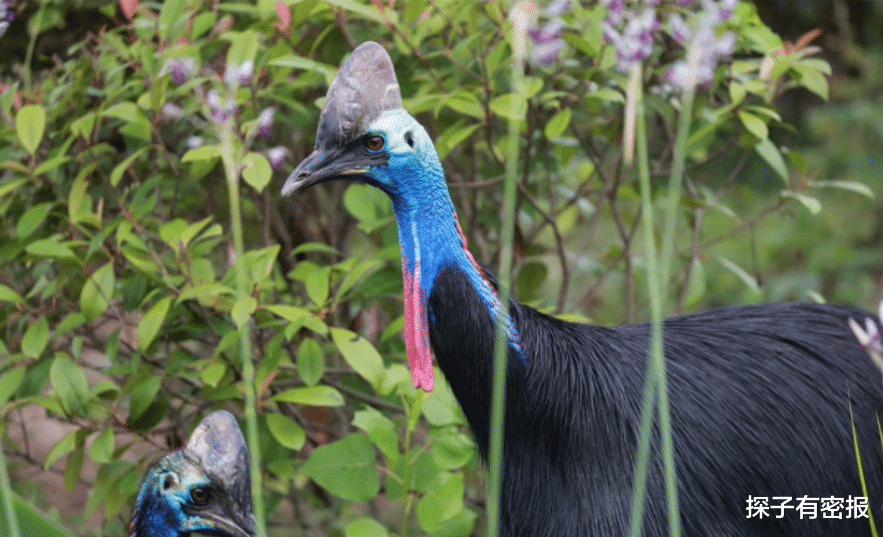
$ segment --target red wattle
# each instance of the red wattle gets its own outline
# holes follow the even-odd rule
[[[427,299],[420,285],[420,267],[419,258],[415,263],[413,275],[408,268],[408,260],[402,247],[402,267],[404,303],[404,336],[409,365],[411,371],[414,388],[421,388],[428,392],[434,388],[434,374],[432,364],[429,341]]]

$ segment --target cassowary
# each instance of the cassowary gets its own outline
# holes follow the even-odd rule
[[[138,494],[130,528],[130,537],[181,537],[196,532],[223,537],[255,537],[255,524],[252,508],[248,454],[248,450],[235,418],[227,411],[216,411],[205,417],[196,428],[185,447],[167,454],[158,460],[148,469]]]
[[[381,189],[390,197],[398,224],[404,288],[405,340],[414,386],[430,390],[434,385],[429,343],[471,427],[481,454],[487,458],[495,323],[503,323],[509,344],[503,463],[502,534],[509,536],[619,536],[627,533],[650,326],[646,323],[613,328],[565,322],[513,301],[508,312],[501,309],[492,275],[476,263],[466,246],[433,144],[423,127],[404,110],[391,59],[380,45],[368,42],[358,47],[342,66],[330,88],[320,116],[314,150],[284,183],[283,195],[326,180],[358,180]],[[870,535],[867,518],[853,519],[844,507],[861,493],[849,416],[852,406],[867,484],[870,508],[882,520],[880,479],[883,473],[875,413],[883,407],[879,374],[849,329],[847,319],[872,317],[864,311],[844,306],[784,303],[722,308],[670,318],[664,322],[664,340],[682,528],[686,536],[828,536]],[[658,432],[654,434],[642,536],[654,537],[668,534]],[[784,502],[773,497],[793,497],[782,513],[772,507],[765,518],[747,518],[748,497],[768,497],[771,507]],[[812,520],[796,508],[805,495],[819,508]],[[841,504],[823,504],[821,498],[842,498]]]

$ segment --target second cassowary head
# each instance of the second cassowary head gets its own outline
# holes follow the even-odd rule
[[[130,530],[130,537],[182,537],[193,532],[220,537],[255,537],[255,522],[252,510],[248,450],[235,418],[227,411],[217,411],[205,417],[196,428],[186,446],[162,457],[148,469],[137,498]]]
[[[429,345],[429,323],[432,317],[427,304],[437,277],[444,270],[452,266],[459,268],[475,288],[493,318],[505,325],[510,345],[520,352],[517,334],[508,316],[501,309],[494,290],[468,251],[448,191],[441,165],[432,141],[426,131],[403,107],[399,86],[390,57],[382,46],[371,41],[358,46],[341,67],[330,87],[319,120],[314,150],[289,176],[282,189],[283,196],[319,182],[338,179],[360,181],[381,189],[390,197],[397,220],[401,248],[405,314],[404,337],[414,386],[430,391],[435,383]]]

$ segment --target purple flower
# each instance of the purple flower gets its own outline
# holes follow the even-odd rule
[[[547,23],[542,29],[536,28],[529,29],[528,33],[533,40],[538,46],[553,41],[559,40],[562,32],[565,26],[561,19],[555,19]]]
[[[273,124],[273,116],[276,109],[272,107],[268,107],[261,112],[257,120],[256,133],[260,136],[269,136],[271,132]]]
[[[562,39],[558,39],[537,45],[532,52],[532,58],[536,61],[545,65],[549,65],[554,62],[563,46],[564,42]]]
[[[628,11],[622,11],[621,16],[608,17],[603,24],[604,39],[615,47],[617,56],[617,69],[624,73],[628,72],[633,64],[646,58],[653,52],[653,31],[658,30],[660,26],[652,8],[645,8],[640,13]],[[620,18],[625,22],[625,27],[619,32],[614,21]],[[615,13],[611,8],[610,14]]]
[[[289,153],[289,151],[286,147],[282,146],[275,146],[267,151],[266,155],[271,166],[271,168],[276,169],[282,164],[282,162]]]
[[[173,83],[182,84],[190,77],[194,75],[197,71],[197,65],[195,59],[191,57],[182,57],[178,58],[170,58],[166,60],[159,74],[161,76],[171,71]]]
[[[10,1],[0,1],[0,36],[2,36],[7,30],[14,19],[15,15],[13,11],[9,9],[12,2]]]
[[[570,0],[553,0],[546,8],[545,12],[551,16],[556,17],[564,13],[570,5]]]
[[[183,115],[183,110],[178,106],[173,103],[164,103],[160,109],[160,114],[164,119],[169,120],[180,119]]]
[[[730,56],[735,48],[736,36],[730,31],[718,36],[717,27],[726,20],[723,16],[727,6],[734,5],[730,0],[703,0],[703,10],[696,14],[694,20],[699,19],[693,32],[677,12],[669,17],[669,29],[673,39],[687,50],[687,59],[676,62],[674,66],[666,72],[666,78],[670,83],[683,89],[699,84],[709,84],[714,78],[714,72],[721,59]]]
[[[199,136],[194,136],[187,137],[186,144],[189,149],[195,149],[203,145],[203,139]]]
[[[246,60],[240,65],[228,64],[224,76],[224,82],[229,85],[246,84],[250,82],[253,74],[254,66],[252,60]]]
[[[206,103],[209,107],[212,118],[219,123],[225,122],[238,111],[234,98],[228,96],[226,99],[222,100],[216,89],[210,89],[206,96]]]

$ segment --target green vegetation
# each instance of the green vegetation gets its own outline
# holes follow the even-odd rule
[[[658,216],[647,222],[658,243],[644,243],[640,178],[623,147],[629,74],[620,70],[617,46],[604,40],[604,2],[549,12],[540,4],[535,37],[521,87],[513,88],[508,4],[462,0],[375,2],[351,0],[284,2],[77,2],[46,1],[21,8],[0,43],[16,53],[0,71],[0,381],[6,463],[16,496],[4,494],[0,528],[15,511],[22,529],[49,536],[47,517],[84,536],[124,535],[143,469],[158,455],[181,443],[204,414],[221,407],[251,418],[246,430],[270,535],[477,535],[485,530],[485,478],[462,414],[444,381],[432,393],[414,392],[405,362],[398,243],[390,202],[381,192],[361,184],[332,184],[280,201],[279,190],[288,173],[310,151],[324,94],[340,62],[356,43],[374,39],[388,48],[396,66],[406,108],[433,134],[470,248],[478,260],[495,265],[502,250],[500,218],[511,121],[518,132],[514,247],[513,289],[524,303],[567,317],[609,324],[650,318],[649,273],[661,274],[664,315],[716,305],[775,300],[830,300],[877,309],[883,273],[880,55],[853,42],[847,60],[861,75],[856,82],[830,67],[809,42],[787,44],[761,21],[751,3],[740,3],[715,31],[734,34],[732,58],[718,57],[687,110],[682,191],[673,198],[673,243],[662,240],[681,99],[675,67],[688,55],[669,24],[676,12],[694,33],[701,23],[699,6],[661,2],[651,51],[638,65],[646,125],[648,202]],[[81,512],[58,508],[43,479],[56,478],[85,503]],[[671,250],[671,266],[650,270],[645,252]],[[810,101],[814,107],[793,119],[783,104]],[[47,427],[62,432],[44,447],[38,443]],[[75,30],[65,21],[90,21]]]

